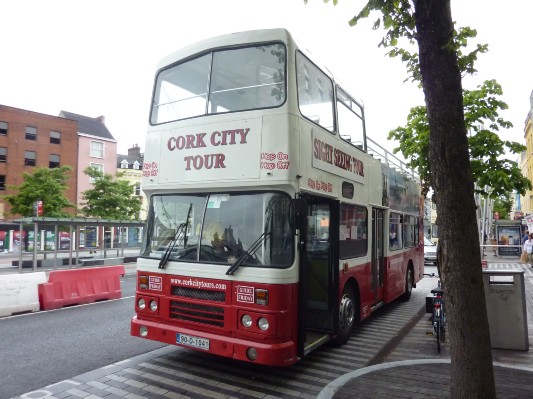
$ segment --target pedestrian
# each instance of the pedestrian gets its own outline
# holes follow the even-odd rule
[[[526,244],[527,240],[522,244],[522,249],[520,258],[520,262],[525,264],[529,262],[529,255],[527,252]]]
[[[530,234],[528,239],[525,242],[523,246],[523,250],[527,253],[529,263],[533,268],[533,253],[532,255],[533,249],[533,234]]]
[[[497,256],[497,241],[495,237],[494,236],[490,238],[490,243],[493,249],[493,255],[496,256]]]
[[[525,242],[526,241],[527,241],[529,237],[529,232],[527,229],[522,237],[522,246]]]

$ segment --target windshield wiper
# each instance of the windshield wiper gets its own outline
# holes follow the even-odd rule
[[[261,246],[270,236],[270,232],[265,232],[260,235],[256,241],[247,249],[249,250],[244,250],[243,254],[234,262],[226,272],[226,275],[233,275],[238,268],[243,264],[245,260],[254,255]]]
[[[193,204],[191,202],[188,212],[186,222],[179,225],[173,238],[169,243],[167,248],[164,254],[159,263],[158,269],[164,269],[166,264],[168,261],[175,247],[180,245],[184,241],[184,248],[187,243],[187,230],[189,225],[189,221],[191,216]]]
[[[159,263],[158,269],[164,269],[166,264],[168,261],[172,252],[176,246],[177,245],[181,244],[185,235],[186,234],[182,234],[182,233],[186,227],[186,223],[181,223],[178,227],[174,236],[170,242],[169,242],[168,246]],[[178,244],[178,240],[180,241]],[[181,240],[180,239],[181,236]]]

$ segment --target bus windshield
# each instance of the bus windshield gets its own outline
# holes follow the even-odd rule
[[[202,54],[186,61],[163,70],[157,76],[150,122],[154,125],[202,115],[274,107],[280,106],[285,100],[285,84],[286,56],[285,46],[281,42],[233,49],[225,49]]]
[[[267,193],[237,193],[162,195],[152,195],[147,228],[147,235],[141,256],[160,259],[167,256],[169,261],[177,261],[234,265],[238,260],[240,266],[272,267],[288,267],[293,263],[294,245],[294,234],[290,224],[290,197],[284,194],[271,192]]]

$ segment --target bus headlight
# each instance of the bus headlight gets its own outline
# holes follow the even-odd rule
[[[142,298],[141,297],[138,301],[138,307],[139,309],[144,310],[146,306],[146,303],[144,299]]]
[[[153,300],[150,303],[150,307],[151,311],[155,312],[156,310],[157,312],[158,306],[157,301]]]
[[[247,314],[246,314],[242,316],[241,321],[242,325],[247,328],[251,327],[253,321],[252,320],[251,316]]]
[[[267,318],[261,317],[260,319],[259,317],[258,324],[257,322],[259,328],[263,331],[264,331],[268,330],[269,326],[269,323]]]

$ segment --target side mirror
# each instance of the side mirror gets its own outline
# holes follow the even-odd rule
[[[307,201],[301,198],[291,199],[291,206],[293,210],[294,220],[294,225],[296,229],[302,230],[305,225],[307,214]]]

